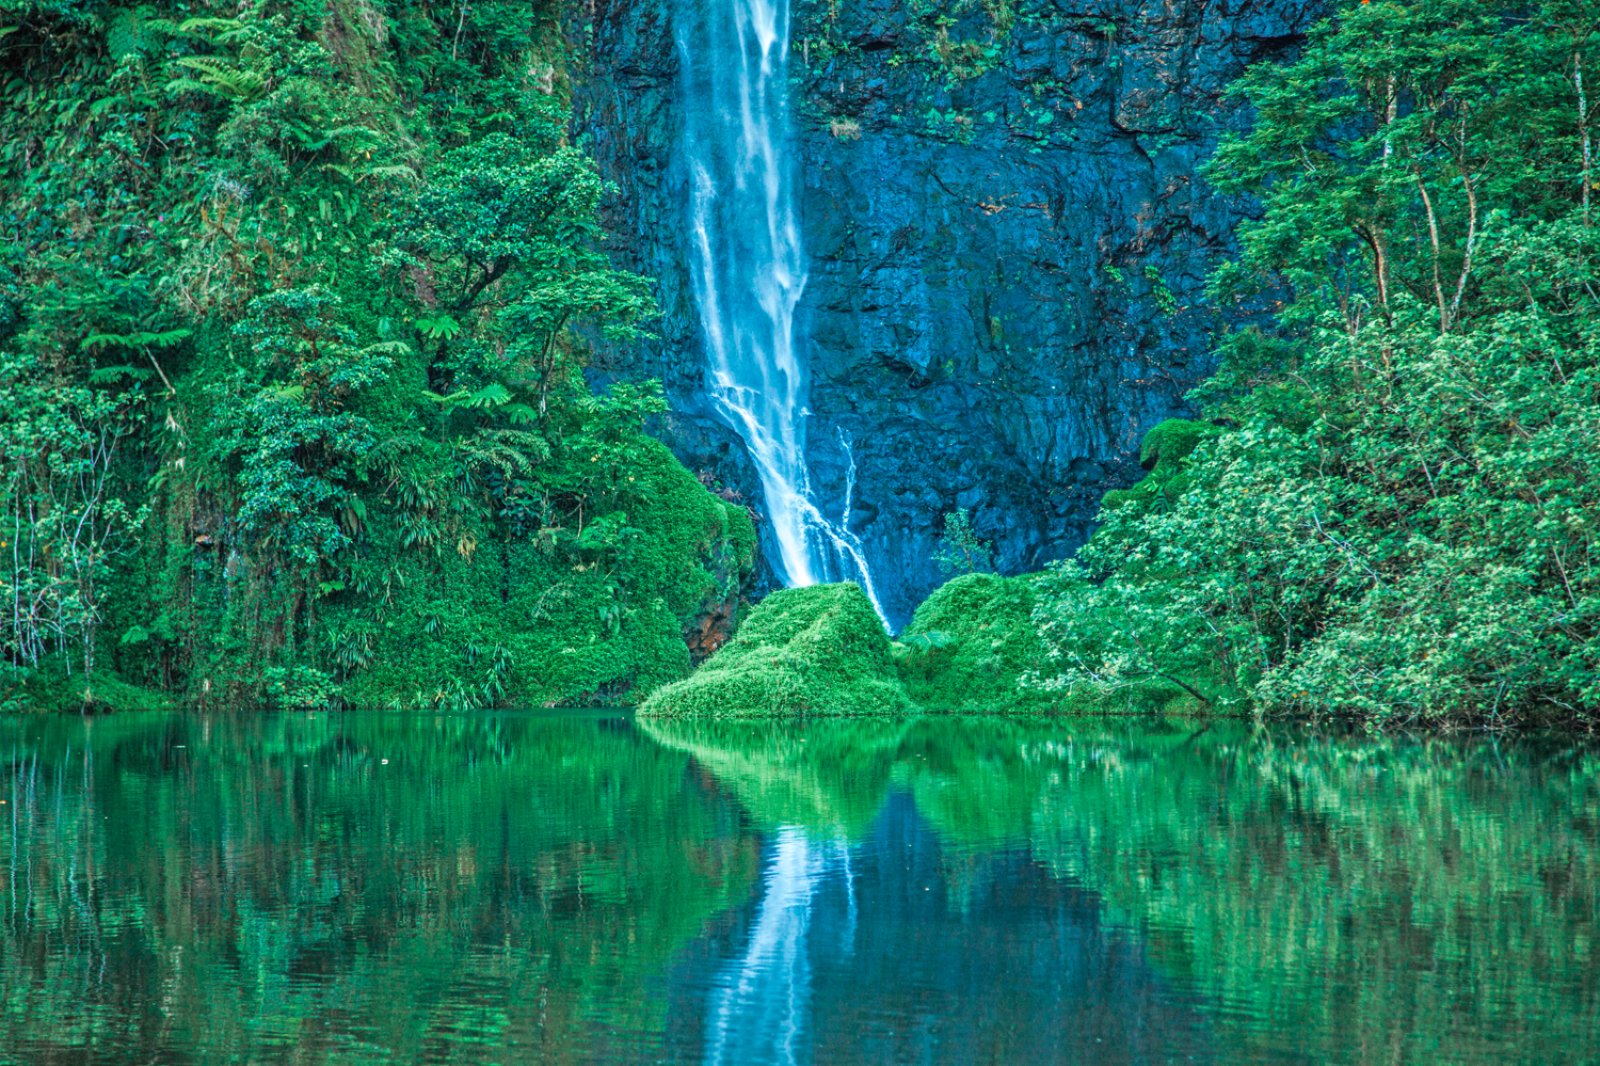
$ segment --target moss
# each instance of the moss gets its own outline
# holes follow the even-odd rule
[[[893,667],[888,638],[864,593],[853,582],[774,592],[750,615],[734,638],[693,676],[662,689],[646,701],[640,711],[644,716],[684,717],[844,716],[903,713],[913,709]]]
[[[893,652],[907,694],[926,709],[940,711],[977,711],[1040,710],[1055,705],[1055,694],[1022,687],[1021,678],[1044,660],[1045,651],[1032,617],[1038,600],[1037,575],[1008,578],[990,574],[971,574],[952,580],[933,593],[917,611]]]
[[[1206,440],[1222,432],[1218,427],[1207,423],[1181,419],[1168,419],[1149,430],[1141,444],[1140,463],[1149,473],[1131,488],[1106,492],[1102,505],[1109,510],[1131,505],[1147,510],[1159,505],[1177,500],[1189,488],[1190,480],[1187,470],[1189,456]]]
[[[750,573],[755,563],[756,533],[747,512],[712,495],[660,442],[641,436],[629,468],[633,489],[626,502],[629,524],[640,532],[623,550],[622,557],[628,584],[645,593],[663,596],[670,611],[686,622],[711,603],[738,593],[742,578]]]
[[[466,528],[476,552],[445,551],[414,579],[392,586],[376,623],[363,611],[338,611],[334,626],[362,660],[342,687],[341,698],[350,705],[386,707],[463,707],[632,704],[691,671],[686,636],[704,614],[721,608],[731,615],[755,563],[755,533],[747,513],[709,493],[660,443],[641,435],[628,443],[629,460],[611,509],[589,517],[591,528],[607,522],[616,531],[602,546],[586,547],[534,537],[517,538],[490,520],[474,519]],[[395,530],[373,529],[371,558],[380,562],[404,557]]]

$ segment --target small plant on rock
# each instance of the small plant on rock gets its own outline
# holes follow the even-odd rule
[[[945,515],[943,530],[933,558],[942,575],[948,579],[971,573],[994,573],[993,545],[978,536],[972,525],[970,511],[965,507]]]

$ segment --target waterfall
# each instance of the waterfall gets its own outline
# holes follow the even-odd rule
[[[789,0],[681,0],[677,41],[682,63],[690,185],[689,223],[691,279],[706,350],[708,398],[714,411],[742,438],[760,476],[776,569],[789,586],[801,586],[843,578],[857,579],[884,618],[861,542],[848,530],[849,498],[838,523],[826,519],[813,496],[805,454],[806,374],[796,344],[795,313],[807,281],[789,124]]]

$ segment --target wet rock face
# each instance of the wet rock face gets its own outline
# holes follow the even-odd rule
[[[1208,307],[1203,279],[1233,249],[1233,229],[1249,206],[1214,194],[1196,173],[1222,133],[1240,118],[1225,91],[1248,64],[1282,58],[1320,14],[1321,0],[794,0],[795,110],[810,279],[801,315],[811,374],[809,452],[819,501],[835,514],[843,510],[847,441],[857,467],[851,524],[864,541],[889,612],[900,623],[941,579],[931,560],[945,513],[966,506],[1006,572],[1035,569],[1074,550],[1090,531],[1101,494],[1134,479],[1139,438],[1154,423],[1184,411],[1183,394],[1209,370],[1210,337],[1237,310]],[[676,410],[662,434],[689,464],[754,497],[754,478],[733,437],[700,402],[702,362],[685,258],[687,178],[680,156],[674,5],[719,0],[595,0],[590,40],[593,65],[579,85],[577,122],[620,191],[611,220],[619,259],[659,279],[664,316],[659,341],[606,356],[602,372],[661,377]]]

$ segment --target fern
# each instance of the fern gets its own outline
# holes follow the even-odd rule
[[[474,391],[463,390],[447,395],[443,395],[425,390],[422,395],[436,403],[471,409],[481,409],[505,406],[513,399],[511,391],[500,383],[492,383]]]
[[[485,429],[458,443],[462,461],[469,467],[492,470],[509,479],[532,477],[537,465],[548,461],[552,455],[551,448],[542,436],[525,430],[509,429]]]
[[[126,334],[96,333],[84,339],[83,348],[90,351],[111,347],[141,350],[148,348],[167,348],[177,345],[192,335],[192,330],[183,328],[158,332],[141,332]]]
[[[378,166],[366,169],[360,176],[360,180],[377,180],[389,178],[399,179],[409,183],[416,183],[420,181],[420,175],[409,165],[398,164]]]
[[[239,68],[210,57],[182,57],[176,61],[179,66],[195,72],[201,78],[178,78],[168,83],[166,87],[169,92],[201,91],[237,103],[253,102],[266,94],[268,86],[267,78],[258,72]]]
[[[149,51],[153,42],[146,19],[149,12],[149,7],[118,10],[109,20],[106,33],[107,46],[113,60],[119,61],[143,55]]]
[[[207,17],[199,17],[185,20],[176,27],[176,33],[180,35],[200,38],[217,42],[227,42],[245,31],[246,26],[238,19]]]
[[[502,406],[510,402],[513,395],[507,387],[499,383],[491,383],[467,396],[463,403],[467,407],[477,409]]]
[[[441,314],[435,316],[418,318],[414,323],[417,329],[426,337],[431,339],[448,340],[456,336],[463,328],[461,324],[449,314]]]

